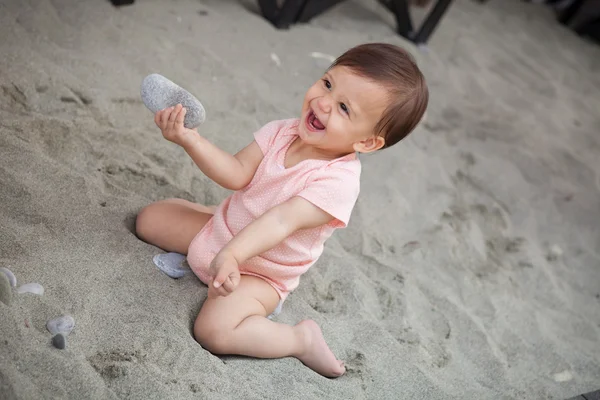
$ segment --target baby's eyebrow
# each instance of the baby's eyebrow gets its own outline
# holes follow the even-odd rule
[[[330,72],[326,72],[324,76],[326,78],[332,82],[330,83],[334,83],[336,81],[333,78],[332,74]]]
[[[348,106],[352,113],[356,114],[360,114],[357,112],[360,111],[360,107],[356,104],[351,101],[346,95],[342,95],[343,102]],[[329,71],[325,73],[324,77],[329,80],[332,84],[333,87],[335,84],[335,80],[332,75],[330,71]]]
[[[342,96],[342,97],[344,101],[343,101],[349,108],[353,113],[357,114],[360,109],[359,105],[354,103],[346,96]]]

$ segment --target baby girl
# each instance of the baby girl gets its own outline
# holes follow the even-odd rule
[[[409,134],[421,120],[428,104],[428,91],[423,75],[409,54],[397,46],[376,43],[357,46],[344,53],[306,93],[299,118],[270,122],[255,133],[252,142],[235,155],[228,154],[183,125],[186,110],[180,105],[156,112],[155,122],[166,139],[184,148],[203,173],[218,184],[235,192],[216,207],[208,207],[180,199],[169,199],[150,204],[138,214],[135,231],[141,239],[166,251],[184,253],[194,273],[209,287],[208,296],[194,324],[194,336],[203,347],[214,354],[234,354],[262,358],[295,357],[311,369],[327,377],[338,377],[346,371],[344,365],[330,350],[318,325],[313,320],[305,320],[293,326],[274,322],[268,318],[298,285],[301,277],[321,256],[326,241],[336,229],[346,227],[359,193],[361,165],[356,153],[371,153],[392,146]]]

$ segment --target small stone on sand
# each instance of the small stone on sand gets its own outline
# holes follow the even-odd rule
[[[271,53],[271,58],[274,63],[275,63],[277,67],[280,67],[281,65],[281,61],[278,55],[274,53]]]
[[[144,78],[141,87],[141,97],[146,107],[154,113],[161,110],[181,104],[186,110],[186,114],[184,120],[184,127],[192,129],[197,127],[204,122],[206,116],[204,107],[196,97],[170,80],[159,74],[151,74]]]
[[[318,52],[314,52],[310,53],[310,55],[314,60],[316,67],[320,68],[321,69],[325,69],[329,68],[331,64],[335,61],[335,57],[331,55]]]
[[[74,318],[68,315],[63,315],[47,321],[46,326],[48,330],[52,335],[61,334],[65,335],[65,336],[69,335],[74,328],[75,324]]]
[[[28,283],[21,286],[17,289],[17,293],[21,294],[26,293],[30,293],[38,295],[42,295],[44,294],[44,290],[43,286],[38,283]]]
[[[551,247],[549,252],[546,257],[548,261],[555,261],[564,254],[562,250],[559,246],[555,244]]]
[[[12,300],[12,288],[10,282],[8,278],[5,274],[0,273],[0,301],[9,306],[11,304]]]
[[[567,382],[573,379],[573,376],[569,370],[564,370],[564,371],[554,374],[554,376],[553,377],[556,382]]]
[[[53,346],[59,349],[65,349],[66,345],[66,338],[63,334],[59,333],[52,338],[52,342]]]
[[[16,277],[15,276],[8,268],[2,267],[0,269],[0,273],[4,273],[7,277],[9,280],[10,284],[12,287],[16,287],[17,283]]]
[[[185,263],[186,257],[179,253],[170,252],[172,253],[157,254],[153,259],[153,261],[157,267],[167,275],[172,278],[177,279],[183,277],[187,273],[191,272],[191,270]]]

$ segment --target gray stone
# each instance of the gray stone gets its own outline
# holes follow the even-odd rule
[[[9,280],[10,284],[12,287],[16,287],[17,283],[17,281],[15,275],[7,268],[3,267],[1,268],[0,269],[0,273],[4,273],[7,277]]]
[[[47,321],[46,326],[48,330],[51,334],[55,335],[60,333],[66,336],[71,333],[75,325],[75,322],[72,316],[67,315],[63,315]]]
[[[12,301],[12,288],[10,282],[8,278],[5,274],[1,273],[0,274],[0,301],[7,305],[10,305]]]
[[[187,274],[192,272],[188,265],[184,262],[186,261],[186,256],[178,253],[171,252],[169,253],[159,254],[153,257],[153,261],[156,266],[167,275],[172,278],[175,279],[181,278]]]
[[[205,109],[197,98],[187,91],[168,79],[158,74],[151,74],[144,78],[141,87],[141,97],[146,107],[154,113],[163,109],[181,104],[186,110],[184,122],[185,127],[191,129],[195,128],[205,121]]]
[[[52,338],[52,342],[53,346],[59,349],[65,349],[66,345],[66,338],[63,334],[59,333]]]

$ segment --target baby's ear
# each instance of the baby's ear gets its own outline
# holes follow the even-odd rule
[[[354,144],[354,151],[361,153],[369,153],[374,152],[380,149],[385,146],[385,139],[381,136],[375,135]]]

